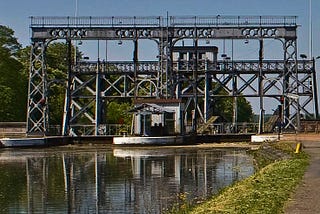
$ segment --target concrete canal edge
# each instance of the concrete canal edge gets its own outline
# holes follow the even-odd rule
[[[6,138],[0,139],[2,147],[42,147],[57,146],[70,145],[68,144],[74,145],[97,144],[112,144],[113,140],[113,136],[79,136],[75,137],[67,136],[48,136],[46,137],[20,138]],[[185,143],[178,145],[188,145],[203,144],[211,143],[234,142],[250,142],[251,135],[247,134],[231,134],[227,135],[203,135],[186,137]],[[36,138],[39,143],[31,141]],[[174,145],[173,143],[169,145]],[[152,146],[152,144],[149,145]]]
[[[268,134],[261,134],[259,135],[252,135],[251,138],[251,142],[254,143],[273,142],[277,142],[276,141],[280,140],[281,136],[280,135]]]

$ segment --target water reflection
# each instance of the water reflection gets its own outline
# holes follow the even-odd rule
[[[190,199],[206,197],[237,180],[247,177],[253,173],[252,158],[246,154],[245,150],[230,149],[186,148],[157,148],[151,147],[135,148],[87,147],[63,147],[40,150],[1,150],[0,155],[0,168],[1,172],[0,179],[0,212],[5,213],[90,213],[160,213],[166,210],[179,201],[178,193],[184,193]]]

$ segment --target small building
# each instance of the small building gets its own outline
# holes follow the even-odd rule
[[[176,46],[172,48],[173,56],[173,61],[193,61],[197,58],[200,62],[201,61],[207,60],[211,62],[216,62],[217,60],[218,51],[218,47],[214,46],[199,46],[196,48],[193,46]],[[196,58],[196,54],[197,52],[197,56]]]
[[[141,100],[136,100],[134,108],[129,111],[134,113],[133,120],[133,129],[132,134],[140,136],[161,136],[180,135],[184,135],[183,124],[183,108],[184,106],[180,99],[145,99]]]

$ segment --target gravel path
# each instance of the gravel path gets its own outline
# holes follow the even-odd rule
[[[285,139],[292,140],[297,140],[303,143],[303,150],[307,152],[311,157],[309,166],[303,178],[302,182],[295,192],[292,196],[287,205],[284,213],[291,214],[316,214],[320,213],[320,134],[315,134],[313,135],[300,135],[285,137]]]

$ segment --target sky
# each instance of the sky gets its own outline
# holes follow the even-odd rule
[[[320,56],[320,0],[191,0],[85,0],[0,0],[0,25],[4,25],[9,27],[15,31],[15,35],[20,43],[24,46],[30,45],[30,16],[134,16],[161,16],[165,17],[167,13],[171,16],[188,15],[207,15],[211,16],[222,15],[233,15],[237,16],[246,15],[266,15],[297,16],[298,30],[298,38],[297,43],[298,51],[298,55],[303,53],[310,57],[310,23],[312,24],[312,56]],[[80,49],[93,60],[96,60],[98,55],[108,57],[108,60],[132,60],[132,48],[123,48],[133,46],[129,42],[121,47],[117,46],[117,41],[108,43],[108,48],[112,49],[117,47],[115,51],[103,53],[103,47],[99,49],[99,54],[96,50],[97,45],[96,42],[88,42]],[[257,56],[259,46],[254,41],[245,46],[241,43],[235,44],[234,58],[237,59],[253,58]],[[151,56],[156,57],[157,51],[155,46],[150,48],[151,44],[146,42],[139,45],[139,60],[149,60]],[[277,55],[281,58],[283,54],[282,50],[278,51],[279,44],[274,40],[265,42],[265,58],[271,58]],[[221,41],[213,41],[213,45],[217,45],[222,51]],[[230,40],[226,43],[227,49],[231,46]],[[317,70],[320,70],[320,66],[317,66]],[[105,43],[100,45],[106,47]],[[312,4],[311,12],[309,8]],[[312,18],[310,22],[310,13]]]
[[[30,29],[29,31],[30,16],[75,16],[76,13],[79,16],[166,16],[167,11],[171,16],[180,15],[274,15],[290,15],[298,16],[298,24],[301,25],[298,29],[298,52],[303,53],[309,53],[309,10],[310,2],[312,2],[312,13],[313,55],[320,55],[320,46],[319,42],[320,30],[320,0],[191,0],[121,0],[56,0],[52,1],[44,0],[0,0],[0,24],[10,27],[14,30],[19,42],[25,46],[30,44]]]

